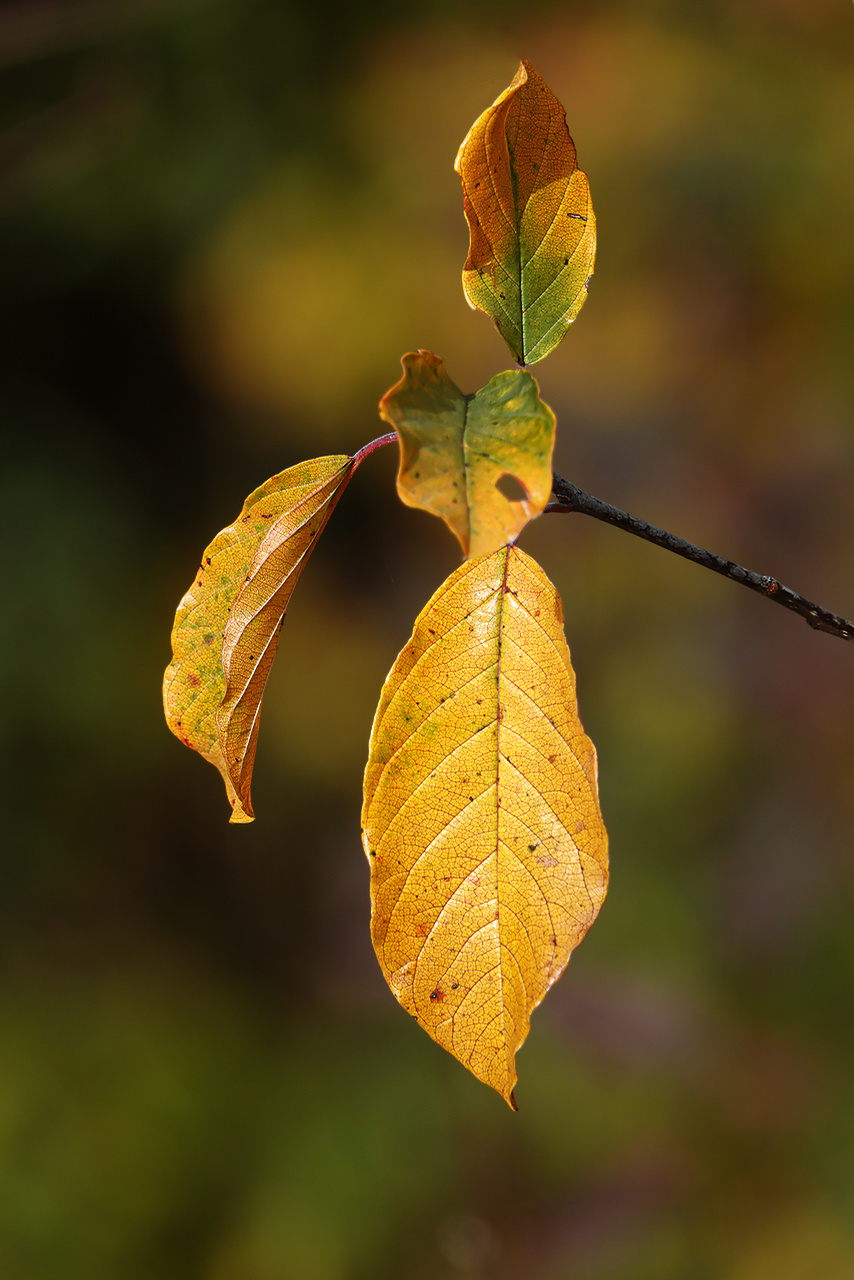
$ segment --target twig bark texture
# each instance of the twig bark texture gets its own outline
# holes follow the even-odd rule
[[[815,629],[854,643],[854,623],[808,600],[770,576],[756,573],[648,523],[587,493],[555,473],[553,487],[554,501],[545,508],[547,512],[584,514],[605,522],[650,542],[745,586],[801,616]]]

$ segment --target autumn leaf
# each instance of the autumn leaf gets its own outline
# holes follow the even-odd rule
[[[292,592],[316,540],[351,473],[355,460],[340,455],[304,462],[276,475],[249,495],[236,522],[221,531],[205,551],[194,582],[179,605],[172,635],[173,657],[164,677],[164,705],[168,726],[184,743],[220,769],[233,810],[231,822],[252,821],[250,786],[262,694],[278,642],[279,628]]]
[[[462,179],[465,213],[470,229],[470,249],[463,273],[464,290],[471,306],[489,314],[517,362],[524,365],[540,361],[560,342],[585,301],[594,262],[596,241],[595,222],[586,175],[576,166],[576,152],[561,104],[528,61],[523,61],[513,82],[475,122],[458,151],[455,167]]]
[[[607,887],[607,840],[598,804],[595,750],[580,724],[559,596],[536,562],[514,547],[504,547],[487,557],[465,563],[441,586],[417,619],[412,637],[387,678],[375,719],[365,780],[363,839],[371,868],[372,936],[382,970],[395,996],[435,1040],[514,1106],[515,1054],[527,1035],[530,1017],[597,915]]]
[[[460,541],[464,554],[478,557],[489,553],[518,536],[525,524],[543,510],[551,494],[555,419],[551,410],[539,399],[536,381],[528,372],[515,370],[499,373],[474,395],[464,395],[447,375],[442,359],[423,349],[402,357],[403,377],[380,401],[380,416],[397,430],[402,453],[396,489],[403,502],[442,517]]]

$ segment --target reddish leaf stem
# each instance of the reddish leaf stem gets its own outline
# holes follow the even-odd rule
[[[359,466],[365,458],[378,449],[384,446],[395,442],[398,438],[396,432],[391,432],[375,439],[358,450],[352,457],[354,468]]]
[[[587,493],[555,473],[553,480],[554,501],[545,508],[545,512],[584,514],[613,525],[743,585],[803,617],[812,628],[854,643],[854,623],[808,600],[768,575],[760,575],[648,523]]]

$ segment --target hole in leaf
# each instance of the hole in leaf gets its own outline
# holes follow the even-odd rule
[[[527,489],[518,478],[508,473],[504,473],[496,482],[495,487],[508,501],[528,501],[530,496]]]

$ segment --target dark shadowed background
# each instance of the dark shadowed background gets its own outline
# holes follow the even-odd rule
[[[528,57],[563,101],[598,213],[600,252],[588,303],[563,345],[535,371],[559,421],[558,468],[581,487],[785,582],[840,613],[854,615],[854,15],[851,0],[534,0],[391,0],[342,8],[327,0],[17,0],[0,5],[2,285],[4,599],[0,637],[5,754],[0,907],[0,1275],[7,1280],[845,1280],[854,1276],[854,651],[743,589],[580,516],[546,516],[522,536],[562,592],[585,725],[599,748],[602,801],[612,840],[612,888],[600,919],[540,1011],[521,1055],[518,1116],[426,1038],[390,997],[369,946],[367,871],[358,836],[361,776],[378,689],[421,606],[458,560],[450,534],[395,499],[391,450],[372,456],[349,487],[293,600],[263,715],[252,828],[232,828],[219,776],[166,732],[159,701],[172,617],[205,545],[263,479],[307,456],[353,449],[382,431],[375,408],[410,348],[432,348],[467,392],[511,362],[488,321],[467,308],[458,278],[468,244],[453,156],[468,127]]]

